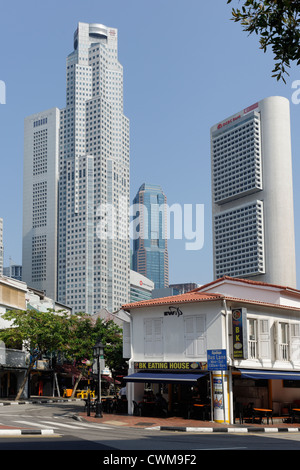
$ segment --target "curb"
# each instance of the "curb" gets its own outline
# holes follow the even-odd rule
[[[218,428],[202,427],[177,427],[159,426],[157,427],[145,428],[148,430],[155,430],[166,431],[198,433],[200,432],[207,433],[213,432],[214,433],[274,433],[278,433],[282,432],[285,433],[289,432],[293,433],[300,432],[300,428],[287,428],[289,427],[283,428],[260,428],[256,427],[242,428],[227,428],[223,427]]]
[[[226,427],[222,426],[218,427],[202,426],[204,427],[178,426],[146,426],[142,429],[149,431],[165,431],[176,432],[199,433],[244,433],[242,434],[251,433],[296,433],[300,432],[300,427],[259,427],[253,426],[245,427],[247,426],[235,427]],[[90,421],[84,417],[75,414],[71,417],[76,420],[86,422]],[[129,427],[134,427],[134,426],[129,424]]]
[[[295,433],[300,432],[300,427],[231,427],[192,427],[170,426],[153,426],[151,427],[145,427],[146,430],[165,431],[196,433]],[[31,404],[58,403],[80,401],[82,400],[74,397],[73,399],[67,398],[62,398],[58,399],[54,398],[52,399],[40,399],[24,400],[16,402],[0,402],[0,406]],[[0,435],[50,435],[55,433],[53,429],[36,430],[24,429],[17,429],[0,429]],[[79,421],[88,421],[76,414],[72,416],[72,418]]]
[[[21,400],[17,402],[0,402],[0,406],[18,405],[27,404],[35,404],[56,403],[71,402],[75,401],[79,401],[82,399],[73,398],[75,399],[57,399],[53,398],[55,399],[41,399],[25,400]]]
[[[52,429],[34,430],[36,429],[1,429],[0,432],[0,437],[2,436],[6,436],[6,437],[11,436],[15,436],[28,435],[26,436],[35,435],[54,435],[54,430]]]

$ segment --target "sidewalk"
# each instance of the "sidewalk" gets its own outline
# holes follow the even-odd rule
[[[300,432],[300,423],[285,423],[283,419],[279,418],[273,418],[273,424],[266,424],[266,420],[263,420],[262,424],[253,423],[235,424],[217,423],[209,421],[203,421],[195,419],[186,419],[178,417],[166,417],[168,418],[131,416],[123,414],[112,414],[104,413],[102,418],[95,418],[95,411],[90,411],[90,416],[84,411],[82,405],[82,411],[73,414],[72,418],[79,421],[86,422],[95,423],[119,427],[130,427],[140,429],[162,431],[187,432],[196,433],[202,432],[207,433],[212,432],[233,433],[276,432]],[[26,404],[77,402],[82,403],[82,399],[77,399],[53,397],[31,397],[33,398],[21,400],[17,402],[4,399],[0,399],[0,406],[16,406]],[[0,435],[45,434],[53,434],[55,430],[49,429],[39,430],[6,426],[0,425]]]
[[[262,424],[253,423],[235,424],[231,425],[224,423],[218,423],[210,421],[203,421],[196,419],[186,419],[178,417],[169,417],[165,418],[153,417],[141,417],[117,414],[112,414],[104,413],[102,418],[95,418],[95,412],[91,412],[89,417],[86,412],[81,412],[74,418],[82,421],[96,423],[115,426],[130,427],[151,430],[186,432],[220,432],[231,433],[235,432],[239,433],[268,432],[300,432],[299,423],[286,423],[280,418],[277,419],[273,418],[273,424],[266,424],[266,420],[263,420]]]

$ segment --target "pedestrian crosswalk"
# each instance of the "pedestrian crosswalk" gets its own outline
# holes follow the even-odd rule
[[[25,426],[32,426],[36,427],[47,428],[51,427],[53,429],[58,429],[63,428],[76,430],[89,429],[96,429],[100,430],[105,429],[110,429],[109,427],[96,424],[94,425],[90,423],[85,423],[77,422],[73,424],[69,424],[61,422],[44,420],[35,421],[21,420],[14,420],[15,423]]]

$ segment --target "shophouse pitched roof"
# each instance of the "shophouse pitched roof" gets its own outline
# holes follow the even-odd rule
[[[224,281],[230,281],[240,283],[240,282],[255,286],[261,286],[279,289],[277,290],[288,292],[300,297],[300,291],[296,289],[277,285],[264,283],[262,282],[225,276],[221,278],[184,294],[165,297],[146,300],[138,302],[130,303],[123,305],[121,309],[129,311],[133,309],[148,307],[153,307],[163,305],[191,303],[199,302],[220,301],[224,300],[239,303],[257,305],[279,309],[287,310],[300,311],[300,301],[299,303],[299,307],[267,302],[260,300],[242,298],[215,292],[205,292],[205,289]]]
[[[258,286],[277,289],[281,291],[286,291],[300,296],[300,290],[297,289],[289,286],[285,286],[276,284],[272,284],[254,280],[241,278],[236,278],[228,276],[223,276],[223,277],[206,284],[203,285],[196,289],[198,291],[203,291],[208,288],[212,287],[213,285],[217,285],[225,281],[228,281],[234,283],[241,283],[253,286],[260,287]]]
[[[122,306],[123,309],[126,310],[134,308],[148,307],[161,305],[174,304],[190,303],[195,302],[217,300],[222,300],[224,297],[224,295],[216,293],[207,293],[197,292],[197,289],[183,294],[165,297],[146,300],[138,302],[130,303]]]

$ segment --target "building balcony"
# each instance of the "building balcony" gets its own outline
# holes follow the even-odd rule
[[[9,349],[1,347],[0,348],[0,367],[5,367],[12,368],[10,367],[19,368],[25,368],[27,367],[26,360],[26,352],[21,350]]]

